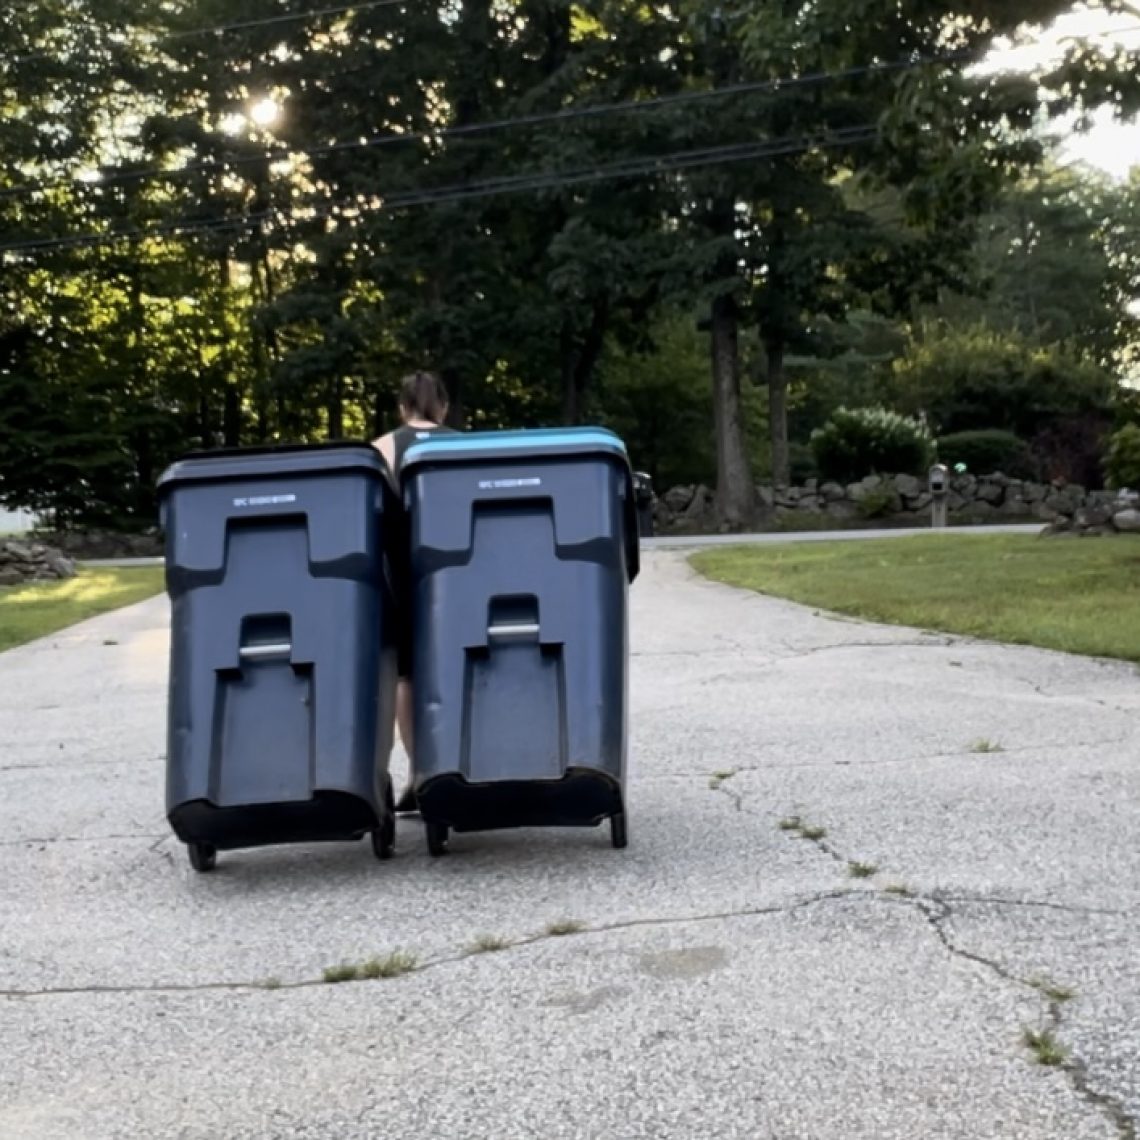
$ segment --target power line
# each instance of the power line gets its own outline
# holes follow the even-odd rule
[[[307,10],[300,12],[197,28],[180,31],[160,33],[153,41],[153,45],[161,45],[209,35],[217,35],[296,22],[359,11],[401,6],[406,7],[415,0],[362,0],[358,3]],[[55,58],[55,52],[42,51],[16,57],[9,62],[9,66],[17,66],[36,61]],[[146,28],[130,29],[138,35],[147,36]]]
[[[408,6],[410,0],[362,0],[362,2],[269,17],[173,33],[161,36],[158,42],[166,43],[209,34],[221,34],[307,20],[352,12],[398,6]]]
[[[357,203],[330,204],[313,209],[306,217],[293,216],[287,220],[294,223],[328,219],[342,210],[389,211],[424,205],[445,205],[504,194],[558,189],[609,180],[664,174],[698,168],[780,156],[808,150],[863,144],[879,137],[878,129],[870,124],[842,129],[822,138],[799,136],[768,141],[683,151],[628,159],[602,166],[569,171],[534,172],[471,183],[453,184],[381,198],[379,206],[361,206]],[[276,211],[266,210],[242,216],[221,216],[196,221],[163,223],[158,225],[68,237],[35,239],[0,245],[0,254],[21,254],[101,246],[125,240],[133,241],[249,229],[276,219]]]
[[[608,116],[614,114],[691,104],[740,95],[773,92],[870,75],[905,71],[936,64],[962,62],[973,53],[960,51],[850,67],[842,70],[813,72],[802,75],[728,85],[704,90],[567,108],[433,130],[379,135],[369,139],[338,142],[297,150],[284,147],[257,155],[238,156],[225,162],[209,161],[193,163],[174,169],[155,167],[113,174],[96,182],[70,178],[30,182],[0,190],[0,199],[24,196],[42,190],[67,186],[93,188],[137,181],[170,180],[198,173],[222,173],[239,166],[279,161],[298,156],[306,157],[402,144],[459,138],[506,130]]]

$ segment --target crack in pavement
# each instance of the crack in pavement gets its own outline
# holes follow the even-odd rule
[[[0,840],[0,848],[28,846],[41,846],[74,843],[94,843],[127,840],[153,840],[166,838],[166,833],[149,831],[140,833],[95,835],[87,836],[30,837],[24,839]]]
[[[687,915],[629,919],[580,928],[559,935],[545,931],[511,940],[492,956],[502,956],[505,952],[547,941],[559,941],[649,927],[678,926],[789,914],[821,904],[855,897],[874,898],[874,893],[857,887],[819,892],[785,903]],[[187,983],[169,983],[43,987],[38,989],[0,988],[0,998],[19,1001],[62,996],[213,992],[273,992],[308,989],[333,985],[322,977],[270,984],[267,980]],[[427,960],[406,971],[409,976],[485,956],[479,952],[464,951]],[[377,979],[354,979],[360,981]]]
[[[1091,704],[1115,712],[1126,714],[1136,712],[1135,708],[1130,708],[1114,704],[1104,698],[1082,693],[1059,693],[1047,691],[1045,684],[1025,677],[1013,677],[1014,680],[1029,687],[1038,695],[1047,700],[1077,704]]]
[[[1034,991],[1045,999],[1047,1028],[1051,1033],[1063,1029],[1062,1003],[1043,994],[1041,985],[1033,980],[1018,975],[998,961],[969,950],[953,941],[944,924],[953,917],[953,911],[948,902],[928,896],[919,896],[913,901],[942,945],[950,955],[979,965],[1010,985]],[[1071,1051],[1056,1068],[1065,1074],[1078,1097],[1102,1112],[1112,1124],[1120,1140],[1137,1140],[1137,1123],[1118,1099],[1094,1087],[1086,1063]]]
[[[73,760],[69,758],[61,761],[0,765],[0,776],[7,772],[48,770],[63,771],[81,771],[86,768],[91,769],[124,765],[165,763],[166,757],[161,756],[154,758],[128,758],[94,759],[90,758]]]
[[[1093,907],[1042,900],[1023,899],[970,895],[950,894],[936,890],[928,893],[924,896],[939,902],[956,903],[1053,910],[1078,915],[1092,915],[1114,917],[1131,917],[1131,911],[1120,909]]]
[[[778,769],[825,768],[831,766],[865,768],[944,760],[956,760],[977,756],[985,756],[989,761],[995,756],[1045,752],[1049,751],[1111,747],[1133,740],[1133,733],[1127,732],[1119,736],[1097,740],[1067,742],[1063,744],[1039,744],[1003,747],[997,753],[976,753],[967,748],[957,751],[944,751],[887,759],[859,761],[832,760],[810,761],[799,761],[782,764],[778,762],[762,766],[754,766],[753,770],[759,770],[763,767]]]
[[[948,648],[957,644],[957,640],[946,638],[920,640],[870,641],[854,641],[814,646],[803,649],[797,649],[786,643],[780,643],[780,647],[788,652],[778,658],[777,661],[787,661],[833,651],[849,649],[914,648]]]
[[[944,925],[954,916],[952,902],[987,903],[994,905],[1037,906],[1076,913],[1122,914],[1118,911],[1101,911],[1094,908],[1071,908],[1063,904],[1018,902],[916,892],[909,895],[881,895],[881,899],[908,906],[921,914],[939,942],[950,956],[977,965],[1011,986],[1031,991],[1045,1001],[1047,1028],[1050,1033],[1059,1032],[1063,1027],[1062,1002],[1045,993],[1040,982],[1022,976],[1005,967],[1001,962],[965,948],[952,939]],[[1111,1122],[1119,1140],[1139,1140],[1137,1123],[1119,1099],[1095,1087],[1085,1061],[1071,1050],[1056,1067],[1065,1075],[1078,1099],[1100,1111]],[[810,841],[835,861],[850,866],[850,862],[833,846],[823,838]],[[876,897],[872,891],[850,891],[848,893]]]

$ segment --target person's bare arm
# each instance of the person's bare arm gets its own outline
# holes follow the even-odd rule
[[[394,441],[391,433],[381,437],[373,442],[373,446],[377,449],[387,465],[389,473],[394,477],[395,475],[395,450]]]

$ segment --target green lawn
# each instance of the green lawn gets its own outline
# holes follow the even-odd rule
[[[0,651],[31,641],[88,618],[151,597],[163,588],[163,571],[161,567],[82,570],[71,580],[0,588]]]
[[[691,560],[698,571],[720,581],[860,618],[1084,654],[1119,658],[1140,663],[1140,540],[1129,536],[1081,539],[1012,535],[958,536],[949,534],[875,541],[854,541],[723,548],[696,553]]]

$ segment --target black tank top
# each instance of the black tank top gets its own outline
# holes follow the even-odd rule
[[[428,427],[416,427],[405,425],[393,431],[393,444],[395,460],[395,476],[399,476],[406,452],[414,445],[436,434],[452,434],[455,430],[444,425],[432,425]]]

